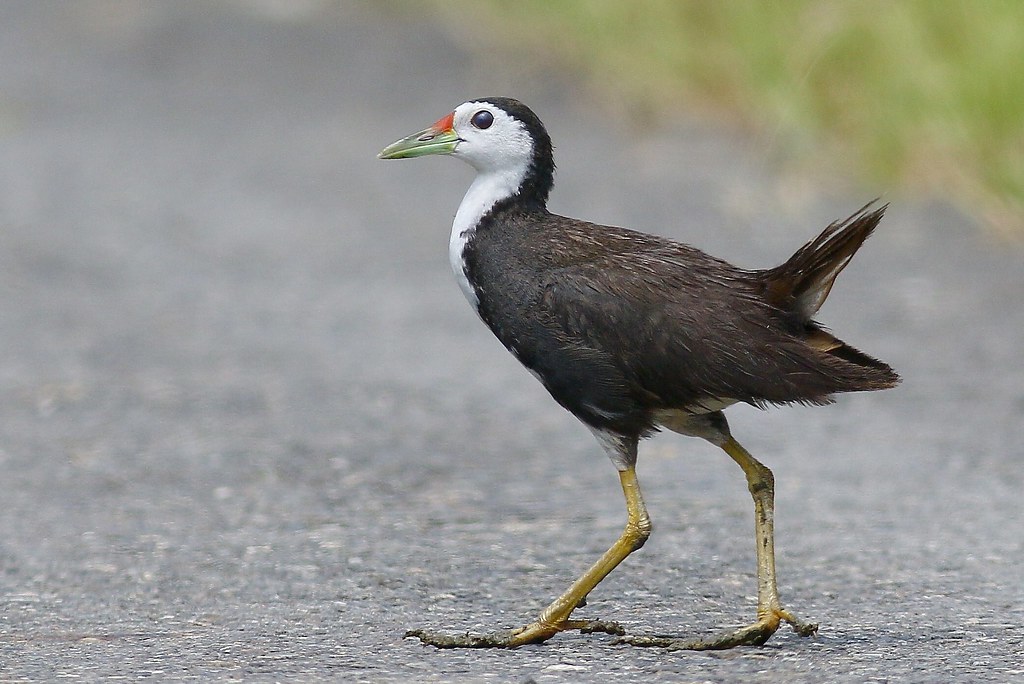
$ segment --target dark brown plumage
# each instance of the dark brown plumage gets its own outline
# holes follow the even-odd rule
[[[739,402],[754,404],[826,403],[834,393],[888,388],[899,380],[889,367],[833,337],[810,318],[822,303],[835,278],[877,224],[886,208],[863,210],[846,221],[832,225],[780,267],[764,270],[743,270],[694,248],[656,236],[549,215],[551,220],[536,220],[539,210],[498,204],[480,223],[465,255],[469,280],[480,285],[479,313],[502,343],[539,376],[556,400],[590,426],[636,436],[648,435],[655,427],[654,411],[705,412],[706,406]]]

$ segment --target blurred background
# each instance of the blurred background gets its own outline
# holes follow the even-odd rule
[[[510,1],[486,2],[436,2],[432,8],[446,18],[444,24],[475,52],[497,61],[514,55],[515,68],[568,68],[582,76],[594,99],[632,125],[651,126],[678,116],[695,116],[704,122],[735,127],[759,138],[765,154],[789,171],[818,179],[849,177],[919,196],[942,196],[992,228],[1020,236],[1024,213],[1024,86],[1016,75],[1024,72],[1024,44],[1017,29],[1024,24],[1024,5],[1011,1],[820,2],[798,0],[764,3],[655,0],[641,3]]]

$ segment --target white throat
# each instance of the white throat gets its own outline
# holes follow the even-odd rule
[[[481,218],[491,210],[496,203],[513,195],[518,191],[526,175],[527,165],[508,168],[483,170],[478,173],[463,199],[455,216],[450,237],[449,250],[450,263],[456,279],[461,289],[474,310],[478,310],[479,299],[467,277],[464,253],[466,246],[472,237]]]

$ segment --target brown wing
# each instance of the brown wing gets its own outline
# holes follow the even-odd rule
[[[832,393],[879,388],[879,383],[866,369],[834,353],[843,344],[790,310],[781,309],[765,299],[765,284],[758,272],[741,270],[694,248],[651,236],[623,232],[615,241],[619,248],[608,251],[609,236],[603,235],[601,256],[545,272],[543,306],[568,340],[603,356],[619,370],[636,396],[647,397],[656,408],[696,407],[709,400],[726,398],[758,405],[795,402],[827,403]]]

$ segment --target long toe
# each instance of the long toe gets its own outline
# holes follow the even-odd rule
[[[424,644],[434,646],[441,649],[470,648],[511,648],[518,644],[513,643],[515,632],[511,630],[477,635],[468,633],[460,634],[449,634],[424,630],[410,630],[405,633],[405,638],[416,637]]]
[[[625,634],[624,628],[614,622],[595,620],[568,620],[558,625],[536,622],[514,630],[506,630],[483,634],[449,634],[424,630],[411,630],[404,633],[406,638],[417,637],[422,643],[444,649],[465,648],[514,648],[529,644],[542,643],[561,631],[578,630],[582,633],[606,633],[620,636]]]
[[[818,629],[818,623],[804,622],[795,617],[793,614],[785,610],[780,610],[778,613],[781,619],[788,623],[797,634],[802,637],[809,637],[816,633]]]
[[[614,643],[645,647],[658,647],[673,650],[723,650],[743,646],[760,646],[767,642],[778,629],[783,620],[792,625],[793,629],[801,636],[810,636],[816,632],[818,625],[799,621],[787,611],[779,611],[763,617],[755,623],[734,631],[722,633],[709,638],[693,639],[669,636],[626,636],[616,639]]]

